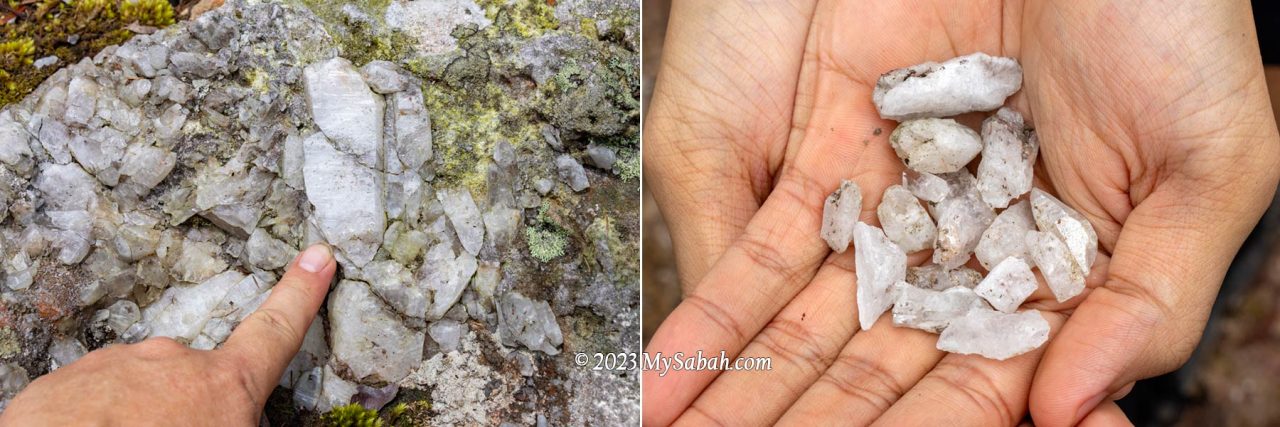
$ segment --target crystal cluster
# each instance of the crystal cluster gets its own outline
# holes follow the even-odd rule
[[[591,347],[639,350],[638,233],[637,182],[622,170],[638,166],[638,77],[617,70],[639,69],[631,27],[591,27],[590,38],[577,33],[578,24],[517,37],[508,23],[489,22],[484,10],[393,0],[404,28],[387,28],[391,19],[321,2],[267,2],[230,0],[214,11],[113,47],[60,69],[21,102],[0,107],[0,395],[0,409],[30,381],[105,346],[165,336],[196,349],[217,349],[265,299],[300,249],[319,242],[332,247],[340,269],[327,299],[281,379],[273,407],[321,412],[354,402],[376,409],[399,395],[406,404],[430,399],[434,425],[533,424],[542,413],[554,424],[635,424],[640,406],[617,395],[638,394],[638,372],[616,372],[590,383],[561,351]],[[604,21],[639,10],[626,4],[560,4],[555,15]],[[409,43],[427,31],[443,32],[447,39],[428,57]],[[361,36],[399,44],[367,52],[351,50]],[[558,247],[537,249],[527,230],[549,235]],[[466,361],[438,378],[433,374],[444,360]],[[467,387],[454,381],[465,376],[481,386]],[[553,262],[533,255],[554,252]]]
[[[1000,105],[1021,87],[1021,68],[1015,60],[976,53],[940,63],[927,63],[885,73],[876,85],[873,100],[882,118],[902,121],[890,137],[890,144],[907,168],[900,184],[886,188],[876,212],[882,229],[856,221],[861,198],[856,184],[846,180],[826,201],[822,235],[835,251],[843,251],[852,233],[856,268],[859,325],[868,330],[884,312],[891,310],[893,325],[940,333],[937,349],[1003,360],[1039,348],[1049,337],[1049,324],[1036,309],[1018,310],[1039,286],[1032,268],[1038,268],[1058,302],[1080,295],[1097,253],[1097,236],[1088,219],[1051,195],[1033,187],[1033,167],[1040,146],[1034,132],[1017,112]],[[982,123],[981,133],[945,117],[999,109]],[[932,248],[931,264],[905,267],[908,254]]]

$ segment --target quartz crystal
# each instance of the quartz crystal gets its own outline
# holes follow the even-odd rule
[[[184,286],[175,285],[170,287],[154,302],[142,310],[143,320],[153,327],[151,335],[191,341],[197,338],[214,310],[237,284],[248,277],[241,273],[231,270],[214,276],[199,284]]]
[[[1009,257],[997,264],[979,284],[974,290],[977,294],[981,296],[997,310],[1003,312],[1012,313],[1037,289],[1037,281],[1029,266],[1018,257]]]
[[[354,158],[335,149],[323,134],[317,132],[303,140],[304,156],[304,178],[307,196],[314,208],[314,219],[327,241],[337,247],[346,258],[359,267],[373,259],[381,243],[385,226],[385,215],[381,183],[375,170],[362,165]]]
[[[855,226],[860,215],[862,199],[860,190],[856,182],[849,180],[844,180],[836,190],[825,199],[822,223],[820,234],[832,250],[838,252],[844,252],[853,239]]]
[[[869,330],[876,321],[893,304],[893,296],[890,291],[892,285],[904,279],[906,268],[906,255],[899,246],[891,241],[880,229],[858,221],[854,227],[853,233],[857,282],[856,289],[859,320],[862,330]]]
[[[900,281],[893,286],[895,300],[892,311],[894,325],[913,328],[938,333],[945,329],[952,319],[963,315],[973,309],[988,309],[986,305],[972,289],[964,287],[955,287],[940,291],[924,289]]]
[[[982,234],[994,220],[996,216],[992,208],[982,201],[977,191],[974,179],[966,170],[942,176],[952,184],[950,194],[934,207],[934,213],[937,220],[937,236],[933,258],[934,263],[949,269],[957,268],[968,261]]]
[[[1060,239],[1065,244],[1079,269],[1083,275],[1087,276],[1097,255],[1097,235],[1092,225],[1085,217],[1056,198],[1036,188],[1031,195],[1031,203],[1034,218],[1041,231],[1052,233]]]
[[[405,377],[421,360],[426,331],[412,329],[400,321],[398,316],[377,297],[365,283],[345,279],[330,293],[328,306],[332,352],[336,361],[346,365],[353,377],[361,380],[368,379],[375,381],[396,382]]]
[[[983,147],[979,134],[973,130],[951,119],[922,118],[910,120],[899,124],[890,137],[891,146],[908,167],[920,172],[937,174],[957,171],[965,166],[982,151]]]
[[[504,344],[511,345],[520,344],[531,350],[541,351],[549,355],[557,355],[560,351],[558,347],[563,343],[562,333],[549,304],[544,301],[534,301],[516,292],[510,292],[505,295],[499,304],[498,314],[499,322],[499,334]]]
[[[427,319],[433,320],[442,318],[449,309],[458,301],[478,266],[476,258],[467,251],[455,251],[450,242],[441,242],[428,251],[424,258],[423,264],[426,273],[423,281],[426,289],[430,290],[432,295],[432,301],[427,312]]]
[[[984,201],[996,208],[1005,208],[1010,201],[1030,191],[1032,186],[1033,168],[1038,151],[1038,140],[1030,137],[1020,114],[1009,108],[1001,108],[997,113],[984,121],[982,127],[982,137],[983,141],[982,158],[977,170],[978,187]]]
[[[437,193],[437,197],[440,201],[454,228],[460,241],[467,252],[474,256],[478,254],[483,243],[484,235],[484,224],[480,212],[469,191],[465,189],[440,189]]]
[[[1016,313],[1006,313],[985,309],[975,309],[951,321],[949,325],[941,334],[937,342],[937,348],[947,352],[963,354],[976,354],[990,359],[1003,360],[1028,352],[1041,346],[1048,338],[1050,326],[1038,310],[1028,310]]]
[[[384,104],[383,98],[373,92],[350,61],[339,57],[307,66],[303,73],[307,96],[316,124],[338,150],[349,155],[364,167],[377,168],[381,159]]]
[[[901,185],[894,185],[886,189],[877,210],[878,217],[886,235],[907,253],[913,253],[933,246],[936,235],[936,227],[925,209],[911,192]]]
[[[959,267],[955,269],[944,269],[941,265],[931,264],[930,265],[907,267],[904,281],[918,288],[940,291],[954,287],[964,287],[972,289],[981,281],[982,277],[981,273],[967,267]]]
[[[906,187],[914,195],[918,198],[927,202],[936,203],[941,201],[946,197],[949,192],[949,187],[947,181],[933,174],[919,172],[909,168],[904,170],[902,178],[902,185]]]
[[[558,177],[575,192],[583,191],[589,187],[589,182],[584,167],[578,161],[568,154],[564,154],[556,158],[555,162],[557,170]]]
[[[1085,275],[1078,266],[1065,243],[1054,234],[1047,232],[1033,232],[1026,233],[1026,245],[1033,260],[1058,301],[1064,302],[1081,293],[1085,287]]]
[[[1020,88],[1022,81],[1021,67],[1014,58],[994,57],[978,52],[948,60],[942,63],[929,62],[890,71],[879,78],[873,92],[873,101],[883,119],[902,120],[924,117],[946,117],[974,111],[989,111],[1000,107],[1006,99]]]
[[[1031,261],[1026,244],[1026,232],[1035,231],[1035,224],[1033,219],[1029,202],[1024,200],[1017,203],[1006,209],[998,215],[994,221],[983,233],[975,250],[975,255],[984,268],[990,270],[998,263],[1009,257],[1019,257],[1025,262]]]

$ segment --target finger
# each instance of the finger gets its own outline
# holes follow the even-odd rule
[[[813,0],[786,2],[675,2],[672,7],[658,80],[646,118],[644,159],[645,182],[658,203],[669,226],[676,249],[679,279],[688,294],[739,235],[771,189],[790,127],[797,72]]]
[[[1235,199],[1237,194],[1226,197],[1207,192],[1206,179],[1168,181],[1144,200],[1129,214],[1115,246],[1106,283],[1095,290],[1078,306],[1058,338],[1051,342],[1032,391],[1033,416],[1051,426],[1075,424],[1103,400],[1130,382],[1171,371],[1185,362],[1197,344],[1228,265],[1264,207],[1250,198]],[[1242,206],[1237,199],[1256,206]]]
[[[888,426],[909,425],[1016,425],[1025,417],[1027,405],[1027,397],[1036,368],[1046,348],[1042,348],[1002,361],[989,359],[974,355],[948,354],[884,414],[874,424]],[[1063,324],[1064,316],[1057,313],[1041,312],[1054,331]]]
[[[943,353],[935,348],[937,336],[921,330],[892,327],[881,323],[890,321],[887,313],[872,329],[856,333],[843,349],[837,359],[787,411],[780,421],[780,425],[868,425],[883,413],[935,365],[943,357]]]
[[[219,352],[241,362],[250,379],[251,386],[256,386],[258,401],[264,401],[279,380],[285,368],[301,346],[305,333],[324,300],[337,267],[330,248],[324,244],[315,244],[299,254],[278,283],[270,290],[270,294],[263,304],[236,327]]]
[[[1116,427],[1133,426],[1133,424],[1114,401],[1108,401],[1101,404],[1086,416],[1079,424],[1080,427]]]

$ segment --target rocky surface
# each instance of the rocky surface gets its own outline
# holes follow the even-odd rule
[[[195,20],[131,40],[58,71],[23,101],[0,110],[0,197],[6,201],[0,229],[4,286],[0,301],[0,403],[33,379],[104,345],[165,335],[196,348],[216,348],[263,299],[299,248],[321,241],[334,246],[340,267],[333,291],[267,408],[273,424],[306,423],[309,416],[352,402],[372,408],[403,402],[420,422],[435,424],[635,424],[639,415],[638,371],[594,374],[580,370],[564,352],[639,351],[638,315],[638,4],[627,2],[449,2],[331,3],[300,0],[286,3],[232,2]]]

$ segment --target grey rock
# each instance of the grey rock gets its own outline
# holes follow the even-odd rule
[[[377,382],[396,382],[405,377],[421,359],[425,335],[423,331],[410,329],[376,297],[366,284],[345,279],[330,293],[328,306],[332,352],[335,361],[344,364],[355,378]],[[329,387],[328,380],[329,372],[326,372],[325,388]]]
[[[484,220],[469,191],[463,188],[439,189],[436,194],[450,220],[458,237],[466,251],[474,256],[478,254],[483,243],[484,235]]]
[[[427,313],[427,320],[441,319],[458,300],[478,267],[476,258],[468,252],[455,253],[451,245],[447,243],[440,243],[427,252],[423,265],[426,270],[426,274],[423,280],[425,288],[432,292],[432,301]]]
[[[533,301],[516,292],[510,292],[503,296],[499,305],[499,328],[498,333],[504,344],[511,345],[520,344],[531,350],[541,351],[550,355],[557,355],[560,351],[558,347],[563,343],[562,333],[549,304],[544,301]]]
[[[443,319],[431,323],[428,328],[428,333],[432,339],[440,346],[441,351],[446,352],[457,351],[460,340],[467,330],[466,326],[458,321]]]
[[[360,68],[360,74],[372,89],[379,94],[387,94],[402,91],[408,86],[408,80],[401,74],[401,70],[393,63],[381,60],[376,60],[368,63]]]
[[[584,168],[578,161],[568,154],[561,154],[555,161],[558,176],[561,181],[570,187],[573,191],[578,192],[582,191],[588,188],[590,184]]]
[[[245,244],[245,256],[247,261],[255,267],[265,270],[272,270],[282,268],[290,262],[297,253],[296,249],[270,235],[265,229],[258,228],[254,230]]]
[[[587,153],[596,167],[606,170],[611,170],[616,160],[616,152],[611,148],[606,146],[592,145],[587,148]]]

